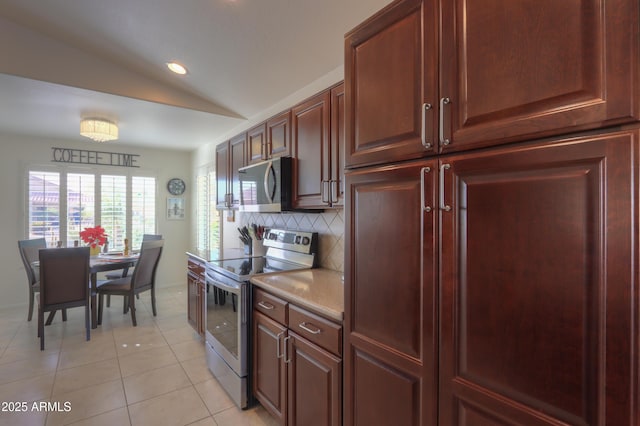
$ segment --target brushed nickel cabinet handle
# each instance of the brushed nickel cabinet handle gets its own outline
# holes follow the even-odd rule
[[[426,141],[426,117],[427,111],[431,110],[433,106],[429,103],[424,103],[422,106],[422,121],[421,142],[424,148],[426,149],[430,149],[431,147],[431,143]]]
[[[299,324],[299,326],[300,328],[310,333],[315,335],[320,334],[322,330],[316,327],[309,323],[303,322]],[[309,325],[310,325],[316,328],[314,329],[310,328]]]
[[[277,340],[276,353],[278,359],[283,357],[284,354],[283,353],[281,349],[281,337],[284,333],[285,332],[281,332],[276,336]]]
[[[259,303],[258,301],[258,306],[259,306],[267,310],[272,310],[276,307],[275,306],[267,302],[261,301]]]
[[[321,196],[322,202],[328,204],[330,203],[329,192],[329,181],[327,180],[323,180],[322,183],[322,192]]]
[[[423,210],[428,213],[432,211],[432,207],[428,205],[426,205],[425,188],[426,185],[425,180],[426,174],[431,172],[429,171],[431,171],[430,167],[423,167],[421,170],[421,205]]]
[[[447,205],[445,202],[444,185],[445,187],[445,171],[450,169],[450,164],[442,164],[440,167],[440,192],[439,196],[440,202],[440,209],[446,211],[450,211],[452,206]]]
[[[337,180],[331,180],[330,183],[330,199],[331,203],[333,203],[337,202],[339,197],[338,194],[338,186],[339,184]]]
[[[291,361],[289,352],[289,348],[288,341],[290,340],[290,336],[286,336],[283,341],[284,345],[284,363],[288,363]]]
[[[445,105],[449,105],[451,102],[450,98],[445,97],[440,99],[439,124],[439,139],[441,144],[446,146],[450,144],[450,140],[447,138],[445,138],[444,131],[444,111]]]

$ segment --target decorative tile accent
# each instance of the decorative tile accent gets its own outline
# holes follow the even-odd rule
[[[342,272],[344,268],[344,209],[330,210],[319,213],[304,213],[294,212],[272,213],[239,213],[239,220],[240,226],[253,224],[262,225],[269,228],[278,228],[314,232],[318,232],[319,242],[319,263],[321,267]]]

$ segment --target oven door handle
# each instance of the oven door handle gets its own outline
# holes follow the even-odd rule
[[[207,277],[207,283],[208,285],[212,285],[226,291],[228,291],[232,293],[237,295],[241,295],[241,286],[232,286],[222,282],[213,280],[209,277]]]

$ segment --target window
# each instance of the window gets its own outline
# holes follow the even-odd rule
[[[29,218],[28,231],[29,238],[35,238],[44,237],[50,246],[55,246],[60,239],[59,217],[60,209],[60,177],[58,173],[42,172],[35,172],[29,172],[28,207],[28,216]]]
[[[156,181],[155,177],[92,173],[77,173],[65,170],[58,172],[35,170],[30,170],[28,174],[28,208],[27,229],[29,238],[45,237],[48,246],[53,247],[60,241],[69,248],[79,239],[79,232],[86,227],[91,227],[99,224],[105,228],[108,236],[110,250],[123,250],[125,238],[129,239],[131,249],[140,248],[143,233],[156,234]]]
[[[124,241],[127,236],[127,180],[125,176],[102,175],[101,180],[101,213],[100,224],[104,228],[108,236],[110,249],[121,250],[124,248]]]
[[[145,177],[133,177],[132,178],[131,224],[132,234],[132,247],[140,247],[144,234],[156,234],[156,211],[155,207],[156,187],[156,183],[155,178]]]
[[[215,191],[216,185],[216,179],[214,171],[202,171],[196,178],[196,215],[197,249],[215,251],[220,248],[220,224],[218,211],[216,209]]]
[[[85,228],[95,226],[95,176],[90,174],[79,174],[71,173],[67,175],[67,202],[66,206],[67,216],[67,230],[66,247],[73,247],[74,241],[78,239],[79,232]]]

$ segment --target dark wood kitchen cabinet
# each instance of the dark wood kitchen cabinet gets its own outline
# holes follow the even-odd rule
[[[287,331],[286,327],[259,312],[254,311],[253,320],[253,394],[269,412],[281,424],[285,424],[286,418],[286,366],[282,357],[283,351],[282,347],[284,337]]]
[[[266,145],[266,138],[267,134],[266,129],[266,121],[248,130],[247,135],[248,163],[253,164],[262,161],[266,159],[264,150]]]
[[[254,127],[248,131],[248,163],[252,164],[274,158],[291,155],[291,110],[287,110]]]
[[[190,325],[203,337],[205,326],[204,322],[206,297],[205,293],[206,289],[205,272],[205,261],[194,256],[188,256],[187,265],[187,318]]]
[[[301,209],[310,208],[342,207],[343,201],[343,175],[344,171],[343,160],[344,120],[344,84],[340,84],[328,89],[299,104],[292,109],[292,131],[293,155],[296,159],[296,171],[293,191],[294,195],[294,206]]]
[[[335,323],[257,288],[254,290],[253,315],[253,391],[259,402],[283,425],[300,425],[321,426],[342,424],[342,327]]]
[[[458,151],[572,132],[638,120],[640,108],[638,61],[640,54],[638,32],[639,4],[633,0],[557,2],[536,0],[479,2],[420,0],[400,0],[391,4],[348,34],[345,41],[345,67],[346,165],[357,166],[411,159],[443,152]]]
[[[345,249],[348,254],[345,264],[345,410],[344,425],[433,425],[437,424],[437,302],[436,225],[437,213],[436,208],[437,160],[412,162],[350,171],[345,175],[347,200],[345,207],[346,222]]]
[[[216,204],[218,208],[238,208],[240,204],[240,185],[238,169],[247,165],[247,157],[246,153],[247,141],[247,133],[242,133],[216,147],[215,159],[216,169]]]
[[[638,262],[638,129],[608,133],[601,132],[550,143],[532,144],[494,151],[463,154],[441,159],[442,181],[440,282],[439,425],[447,425],[638,425],[637,381]]]
[[[638,234],[638,167],[639,129],[593,132],[571,138],[524,144],[483,151],[353,170],[347,176],[345,297],[345,424],[486,425],[637,425],[638,401],[634,385],[638,372],[636,321],[638,309]],[[379,223],[394,223],[400,217],[402,222],[385,231]]]

